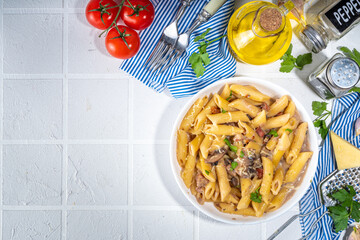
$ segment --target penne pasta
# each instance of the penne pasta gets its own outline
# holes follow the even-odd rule
[[[288,105],[288,103],[289,101],[287,96],[283,96],[279,99],[278,99],[271,105],[269,110],[267,114],[268,117],[272,117],[285,110],[285,109]]]
[[[195,120],[195,119],[202,110],[204,106],[207,102],[208,101],[208,97],[206,96],[204,97],[199,99],[195,101],[195,102],[190,108],[186,114],[180,126],[180,129],[187,131],[191,128]]]
[[[239,110],[244,112],[248,114],[253,118],[257,116],[257,115],[260,111],[261,110],[257,107],[248,102],[246,99],[238,99],[236,100],[235,100],[230,103],[229,102],[229,107],[231,107]]]
[[[247,208],[250,204],[251,201],[250,196],[251,198],[251,193],[255,192],[260,186],[262,181],[261,179],[254,179],[252,182],[250,179],[250,187],[248,190],[247,185],[249,184],[247,180],[245,180],[241,179],[241,189],[243,185],[244,184],[245,188],[244,193],[242,189],[241,192],[242,196],[237,206],[237,209],[243,209]],[[244,180],[244,183],[243,182]]]
[[[282,206],[286,199],[286,198],[291,191],[293,189],[288,187],[283,187],[279,192],[272,200],[269,204],[266,210],[266,212],[270,212],[274,211],[278,209]]]
[[[206,134],[219,135],[229,135],[229,136],[243,133],[245,131],[241,128],[235,127],[234,126],[222,125],[211,125],[209,124],[204,126],[204,131]]]
[[[194,123],[194,130],[198,130],[202,128],[207,118],[206,116],[211,113],[211,109],[216,106],[214,99],[213,97],[212,99],[208,101],[208,102],[201,112],[196,116]]]
[[[259,144],[255,142],[251,141],[245,146],[246,151],[247,150],[252,149],[254,149],[256,154],[260,154],[261,148],[262,146]]]
[[[189,154],[193,156],[197,156],[196,155],[199,149],[200,145],[202,142],[204,138],[204,134],[199,134],[201,135],[197,135],[189,144]]]
[[[274,178],[272,182],[271,189],[271,191],[273,195],[277,195],[279,192],[281,188],[283,182],[284,176],[284,169],[280,167],[280,168],[277,169],[275,173]]]
[[[200,152],[203,158],[206,159],[208,157],[210,146],[212,145],[213,137],[214,136],[209,135],[205,135],[205,136],[203,140],[200,145],[199,150],[200,148]]]
[[[180,129],[177,133],[177,159],[180,166],[183,167],[185,166],[186,159],[188,152],[188,135],[185,131]]]
[[[216,178],[215,175],[212,170],[212,166],[209,164],[205,162],[204,158],[200,156],[199,162],[200,169],[199,169],[205,178],[209,180],[211,182],[216,182]]]
[[[245,122],[250,122],[249,118],[248,118],[247,114],[241,111],[233,111],[235,112],[230,112],[222,113],[207,115],[208,119],[214,124],[218,124],[234,122],[242,121]]]
[[[215,135],[213,142],[212,140],[212,145],[210,147],[209,152],[213,152],[213,151],[221,149],[225,144],[224,138],[225,140],[226,136],[224,135],[221,136],[217,135],[216,137]]]
[[[229,106],[229,102],[220,96],[221,95],[215,94],[214,97],[215,104],[221,109],[221,111],[233,111],[237,110],[230,107]]]
[[[274,151],[272,160],[273,162],[274,167],[276,168],[279,163],[285,152],[290,146],[290,142],[289,137],[287,134],[283,134],[280,138],[276,147]]]
[[[214,182],[209,182],[205,187],[204,192],[204,196],[206,200],[210,200],[213,196],[215,192],[216,188],[216,183]]]
[[[231,99],[231,96],[230,96],[232,92],[231,92],[229,84],[225,84],[225,85],[220,95],[222,98],[227,99],[230,97]]]
[[[261,145],[262,145],[263,139],[259,137],[259,136],[254,129],[245,123],[240,121],[239,122],[239,126],[240,126],[245,130],[244,134],[248,139],[253,140],[257,143]]]
[[[305,122],[301,124],[300,124],[298,128],[295,132],[294,139],[291,145],[290,149],[289,154],[286,159],[286,161],[288,164],[292,164],[298,156],[299,153],[304,142],[308,126],[309,125]]]
[[[230,88],[231,90],[240,95],[251,99],[256,101],[263,102],[270,99],[270,97],[262,93],[255,88],[249,87],[250,86],[235,85],[231,85]]]
[[[194,173],[195,173],[196,157],[192,155],[188,155],[185,166],[181,175],[182,178],[186,186],[187,187],[189,188],[192,182]]]
[[[230,203],[216,203],[215,205],[218,210],[225,213],[240,215],[249,216],[256,216],[254,209],[250,207],[243,209],[236,209],[235,205]]]
[[[268,204],[263,201],[260,203],[252,201],[252,206],[255,212],[256,217],[262,217],[268,206]],[[273,194],[270,193],[269,201],[270,199],[270,202],[273,198],[274,197]]]
[[[266,203],[269,203],[271,186],[273,177],[273,165],[272,161],[265,157],[262,157],[263,167],[263,177],[260,190],[259,192],[262,196],[262,200]]]
[[[226,197],[227,197],[231,190],[230,184],[228,180],[227,172],[223,164],[219,163],[216,167],[216,172],[218,180],[220,192],[221,201],[224,201]]]
[[[290,114],[285,114],[267,119],[266,123],[264,124],[262,128],[265,129],[279,128],[287,123],[290,117]]]
[[[288,134],[289,134],[295,129],[296,129],[299,123],[299,122],[296,118],[292,117],[291,117],[287,123],[278,130],[278,134],[281,135],[285,132]]]
[[[290,114],[290,117],[293,117],[296,111],[296,107],[294,102],[293,101],[289,101],[289,103],[287,107],[284,112],[286,114]]]
[[[266,148],[271,151],[274,150],[277,145],[277,143],[279,138],[277,137],[273,137],[275,136],[271,137],[269,141],[268,142],[267,141]]]
[[[260,113],[259,112],[255,118],[251,120],[251,125],[254,129],[266,123],[266,111],[264,110],[263,109]]]
[[[303,169],[306,163],[311,157],[313,153],[311,152],[303,152],[299,154],[297,158],[290,167],[286,173],[284,182],[287,183],[296,181],[300,173]]]

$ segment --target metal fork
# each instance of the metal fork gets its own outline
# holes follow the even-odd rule
[[[184,33],[179,36],[175,45],[170,46],[163,52],[162,57],[157,59],[156,66],[153,70],[154,72],[160,69],[159,74],[163,72],[171,66],[185,51],[188,46],[191,33],[198,27],[203,23],[208,21],[218,10],[227,0],[211,0],[202,10],[197,18],[188,30]]]
[[[147,60],[145,64],[145,66],[149,68],[149,70],[150,70],[157,66],[158,61],[161,57],[170,47],[175,46],[176,43],[179,36],[178,31],[178,22],[184,13],[186,8],[188,7],[193,0],[182,0],[181,5],[176,14],[174,21],[169,25],[165,28],[160,39],[155,48]]]

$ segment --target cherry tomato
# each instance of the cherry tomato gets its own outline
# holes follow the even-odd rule
[[[138,51],[140,47],[140,39],[138,33],[132,29],[128,27],[121,25],[117,25],[117,28],[113,27],[108,33],[105,40],[106,50],[114,57],[122,59],[127,59],[133,57]]]
[[[96,28],[104,30],[108,28],[113,22],[115,19],[119,9],[116,4],[113,0],[91,0],[88,4],[86,8],[86,17],[89,23]],[[120,17],[118,16],[117,23],[120,19]]]
[[[128,3],[127,0],[122,8],[120,15],[125,24],[130,27],[137,30],[142,30],[150,26],[153,21],[155,13],[154,8],[152,4],[149,0],[130,0]]]

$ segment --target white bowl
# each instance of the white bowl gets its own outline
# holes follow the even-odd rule
[[[318,151],[317,134],[313,125],[310,117],[300,102],[285,89],[277,85],[267,81],[254,78],[242,77],[235,77],[215,82],[199,92],[185,105],[177,118],[171,135],[170,152],[170,157],[172,169],[174,175],[177,183],[183,193],[190,202],[198,209],[205,214],[215,219],[226,223],[235,224],[256,224],[276,218],[289,210],[296,204],[297,204],[309,188],[317,167],[318,159]],[[301,116],[302,121],[309,123],[308,128],[310,150],[314,152],[307,167],[306,173],[301,183],[297,188],[292,197],[282,206],[277,210],[273,212],[265,213],[263,217],[259,218],[255,217],[229,214],[218,211],[215,207],[212,202],[207,202],[203,205],[200,205],[190,191],[185,185],[180,175],[181,168],[178,164],[176,157],[176,133],[184,116],[188,110],[197,99],[210,94],[218,93],[226,83],[231,84],[252,85],[262,92],[272,97],[278,98],[284,95],[289,95],[296,105],[298,111]]]

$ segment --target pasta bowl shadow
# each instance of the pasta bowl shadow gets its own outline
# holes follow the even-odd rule
[[[174,124],[170,141],[170,158],[173,175],[180,189],[187,199],[200,211],[212,218],[222,222],[233,224],[257,224],[268,221],[278,217],[288,211],[296,205],[307,191],[310,186],[316,170],[318,162],[318,145],[317,134],[309,115],[299,100],[295,98],[292,94],[285,89],[273,83],[261,79],[246,77],[236,77],[218,81],[210,85],[199,92],[184,106]],[[279,98],[284,95],[289,96],[296,106],[299,114],[303,122],[308,122],[308,145],[313,154],[309,161],[301,183],[296,186],[292,197],[285,202],[280,208],[272,212],[265,213],[262,217],[245,216],[225,213],[218,211],[212,202],[206,202],[202,205],[198,203],[195,197],[185,185],[181,177],[181,168],[178,164],[176,154],[177,142],[176,138],[177,132],[184,117],[188,110],[198,98],[199,98],[220,92],[226,83],[231,84],[250,85],[255,87],[260,91],[273,98]]]

